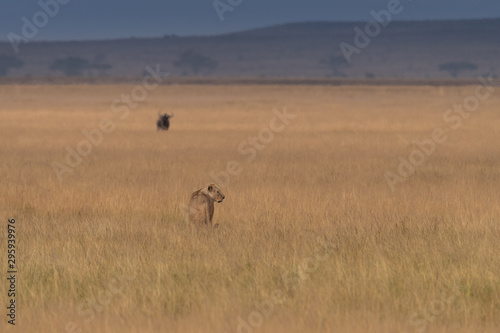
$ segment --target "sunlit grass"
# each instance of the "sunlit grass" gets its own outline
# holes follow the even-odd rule
[[[18,330],[25,332],[102,332],[237,332],[239,316],[245,320],[277,290],[284,296],[254,332],[419,332],[497,332],[500,324],[500,190],[498,93],[485,102],[415,174],[391,192],[383,173],[396,170],[399,156],[407,156],[414,149],[413,140],[425,138],[435,127],[443,126],[443,112],[474,92],[474,87],[393,87],[249,86],[161,86],[123,120],[110,108],[113,100],[131,91],[131,86],[0,86],[1,208],[2,219],[16,217],[18,228]],[[210,174],[223,171],[233,159],[243,170],[224,187],[225,202],[217,205],[214,220],[221,225],[216,231],[194,231],[186,222],[184,208],[191,192],[214,181]],[[116,127],[78,166],[59,181],[50,164],[64,161],[66,145],[75,148],[84,137],[81,131],[95,129],[103,118],[109,118]],[[284,109],[297,116],[250,162],[238,150],[238,145],[268,126],[275,110]],[[169,132],[156,132],[157,111],[175,113]],[[5,293],[7,280],[0,280],[0,290]],[[0,264],[6,268],[6,254],[2,254]],[[296,285],[282,278],[295,277]]]

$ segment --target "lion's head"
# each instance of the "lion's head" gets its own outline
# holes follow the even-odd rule
[[[212,184],[208,186],[208,193],[211,198],[219,203],[221,203],[225,198],[224,194],[221,191],[215,184]]]

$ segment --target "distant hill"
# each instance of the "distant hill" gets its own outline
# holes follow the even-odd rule
[[[382,28],[379,35],[372,38],[369,45],[352,54],[352,62],[348,64],[339,46],[343,42],[354,46],[355,27],[365,30],[366,22],[336,23],[326,22],[295,23],[214,36],[193,36],[189,37],[167,36],[163,38],[60,42],[32,42],[20,45],[20,52],[15,56],[10,43],[0,42],[0,76],[29,77],[83,76],[90,77],[141,77],[146,66],[159,64],[162,71],[169,72],[172,77],[281,78],[325,78],[330,77],[367,78],[447,78],[454,77],[467,78],[489,73],[500,76],[500,19],[486,19],[483,20],[392,22],[386,27]]]

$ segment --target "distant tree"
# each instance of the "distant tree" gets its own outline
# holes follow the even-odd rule
[[[187,50],[181,54],[177,60],[173,62],[174,66],[182,68],[188,68],[196,75],[200,73],[201,71],[206,70],[210,71],[214,69],[218,66],[218,63],[209,57],[201,55],[193,50]]]
[[[20,68],[24,66],[24,63],[16,57],[4,55],[0,55],[0,76],[6,76],[8,73],[10,69]]]
[[[61,71],[67,76],[71,77],[78,76],[82,76],[86,71],[90,76],[92,70],[97,70],[100,76],[104,76],[106,70],[112,68],[112,66],[104,63],[100,63],[100,61],[104,60],[106,56],[100,55],[95,57],[94,63],[90,63],[86,60],[82,58],[70,56],[63,59],[56,59],[49,68],[54,71]]]
[[[439,70],[441,71],[445,71],[449,72],[452,77],[457,77],[459,72],[465,70],[477,70],[477,66],[476,65],[469,62],[462,61],[464,62],[451,62],[443,63],[439,65]]]
[[[348,66],[348,64],[346,60],[343,56],[331,56],[327,59],[324,59],[320,60],[320,63],[327,66],[331,68],[333,72],[333,76],[339,76],[343,77],[347,76],[344,73],[340,72],[339,68]]]
[[[89,66],[90,71],[91,70],[97,70],[99,74],[97,75],[101,76],[105,76],[107,70],[111,68],[112,68],[112,66],[108,64],[100,63],[94,63]]]
[[[107,55],[101,52],[94,56],[93,63],[105,63],[103,62],[107,61]]]
[[[61,71],[67,76],[81,76],[85,70],[87,70],[91,67],[90,63],[86,60],[78,57],[73,57],[72,56],[62,59],[56,59],[49,68],[50,70],[57,71]]]
[[[89,68],[90,72],[90,76],[92,74],[91,70],[95,70],[97,71],[99,76],[105,76],[108,69],[112,68],[112,66],[108,64],[104,63],[107,61],[107,55],[101,52],[94,56],[92,63]]]

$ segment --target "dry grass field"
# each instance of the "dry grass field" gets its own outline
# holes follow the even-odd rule
[[[123,104],[113,104],[113,100],[134,90],[133,85],[0,85],[1,216],[0,268],[7,272],[7,218],[16,218],[18,280],[16,327],[7,324],[7,279],[1,278],[2,332],[368,332],[384,333],[439,332],[498,332],[500,328],[500,117],[500,87],[454,131],[443,119],[445,111],[474,93],[475,87],[352,86],[348,87],[247,85],[233,86],[187,85],[159,86],[126,115]],[[213,231],[192,229],[186,222],[185,209],[191,192],[215,181],[214,174],[227,199],[216,207],[214,220],[221,226]],[[400,157],[406,158],[439,127],[445,128],[447,137],[414,173],[391,189],[386,180],[385,172],[397,172]],[[53,169],[53,162],[66,163],[66,148],[88,150],[82,130],[93,131],[107,117],[114,130],[94,137],[100,144],[59,179]],[[175,113],[169,132],[156,132],[157,111]],[[285,109],[294,119],[272,120]],[[259,150],[250,147],[249,137],[260,137],[266,142],[256,141]],[[228,177],[221,177],[223,171],[233,173]]]

